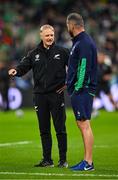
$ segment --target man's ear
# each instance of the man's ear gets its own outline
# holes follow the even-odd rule
[[[42,32],[40,32],[40,38],[42,41]]]
[[[75,27],[74,23],[72,23],[72,24],[72,28],[74,31]]]

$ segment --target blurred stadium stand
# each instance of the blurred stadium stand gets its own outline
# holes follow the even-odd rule
[[[39,34],[39,27],[43,24],[48,23],[54,26],[56,31],[56,40],[58,44],[68,48],[72,47],[71,46],[71,41],[68,33],[66,27],[66,17],[68,13],[73,12],[78,12],[82,14],[84,18],[85,22],[85,27],[88,33],[93,37],[97,44],[98,49],[99,53],[102,49],[106,55],[110,62],[110,65],[113,71],[112,77],[111,84],[118,84],[118,0],[101,0],[97,1],[93,0],[79,0],[75,1],[71,0],[13,0],[0,0],[0,62],[9,62],[9,68],[17,64],[20,60],[26,53],[29,50],[39,43],[40,39]],[[29,94],[29,97],[31,97],[32,81],[32,73],[30,72],[22,78],[24,79],[15,78],[15,83],[11,82],[11,87],[15,87],[19,88],[23,94],[23,101],[22,105],[26,106],[30,106],[32,105],[31,101],[27,101],[28,98],[25,98],[24,94]],[[67,100],[68,103],[68,97]]]

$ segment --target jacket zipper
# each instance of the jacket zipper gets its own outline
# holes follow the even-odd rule
[[[44,88],[46,89],[47,84],[46,79],[46,73],[45,75]],[[45,74],[47,71],[47,60],[45,63]]]

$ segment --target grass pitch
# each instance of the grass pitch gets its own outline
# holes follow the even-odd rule
[[[36,164],[42,157],[41,147],[38,126],[37,118],[35,112],[31,109],[24,109],[24,113],[23,117],[17,117],[14,111],[6,112],[0,112],[0,179],[118,179],[118,112],[114,112],[110,113],[104,111],[100,111],[100,115],[95,119],[91,120],[95,141],[94,145],[93,154],[94,163],[95,167],[95,171],[87,172],[72,172],[69,168],[65,169],[61,169],[56,167],[58,160],[58,151],[56,138],[55,131],[52,125],[53,146],[52,153],[52,157],[54,161],[55,167],[53,168],[34,168],[34,164]],[[77,163],[82,160],[83,156],[83,147],[81,135],[76,125],[74,116],[71,110],[67,110],[67,120],[68,146],[68,160],[69,166],[73,165]]]

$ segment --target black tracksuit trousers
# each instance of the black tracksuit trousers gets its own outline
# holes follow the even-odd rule
[[[67,144],[67,137],[65,124],[66,118],[65,108],[64,97],[64,93],[58,94],[54,92],[53,93],[41,94],[34,94],[34,99],[35,109],[37,114],[39,126],[40,133],[42,145],[43,153],[43,158],[46,160],[50,160],[52,159],[51,155],[52,145],[51,126],[51,115],[52,117],[58,143],[59,153],[59,160],[66,160]]]

